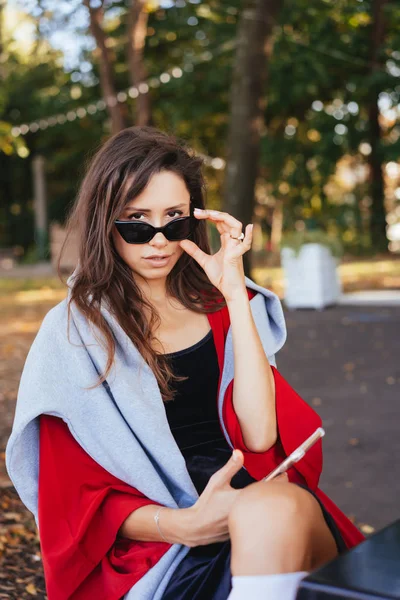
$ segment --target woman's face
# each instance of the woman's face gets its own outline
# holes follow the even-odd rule
[[[190,216],[190,195],[183,180],[175,173],[168,171],[163,171],[153,175],[145,189],[125,207],[122,213],[118,218],[122,220],[129,220],[149,223],[155,227],[160,227],[179,217]],[[112,234],[115,247],[119,255],[131,269],[133,273],[147,280],[158,280],[166,278],[184,251],[180,247],[178,241],[168,241],[162,232],[158,232],[149,242],[142,244],[128,244],[122,237],[114,225]],[[165,260],[150,260],[150,256],[165,256],[169,257]]]

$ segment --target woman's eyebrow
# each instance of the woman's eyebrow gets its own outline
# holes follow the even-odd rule
[[[147,213],[153,212],[149,209],[128,206],[124,208],[127,211],[131,211]],[[189,206],[185,203],[180,203],[182,204],[176,205],[168,208],[163,212],[166,212],[180,208],[188,207]]]

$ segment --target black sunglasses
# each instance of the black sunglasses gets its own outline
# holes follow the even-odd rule
[[[170,241],[177,241],[189,238],[193,232],[198,223],[194,216],[190,216],[182,217],[175,219],[162,227],[155,227],[148,223],[129,221],[116,220],[115,223],[117,229],[124,240],[130,244],[143,244],[149,242],[158,232],[162,232],[165,237]]]

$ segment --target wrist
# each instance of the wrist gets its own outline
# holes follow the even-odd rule
[[[247,292],[247,288],[244,286],[243,288],[239,288],[228,295],[225,296],[225,300],[228,307],[231,305],[233,306],[237,304],[241,304],[248,303],[249,301],[248,293]]]
[[[164,507],[159,514],[159,527],[165,539],[170,543],[176,543],[188,546],[192,546],[194,537],[193,535],[195,528],[195,517],[194,512],[191,508],[176,509]]]

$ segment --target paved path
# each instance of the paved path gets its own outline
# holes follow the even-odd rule
[[[363,290],[357,292],[342,294],[338,302],[340,305],[355,306],[400,306],[400,290]]]
[[[278,368],[291,384],[322,416],[326,433],[324,440],[324,473],[321,481],[322,487],[347,514],[355,516],[357,521],[379,529],[400,516],[400,406],[400,307],[338,306],[320,312],[311,310],[287,311],[288,340],[277,356]]]

